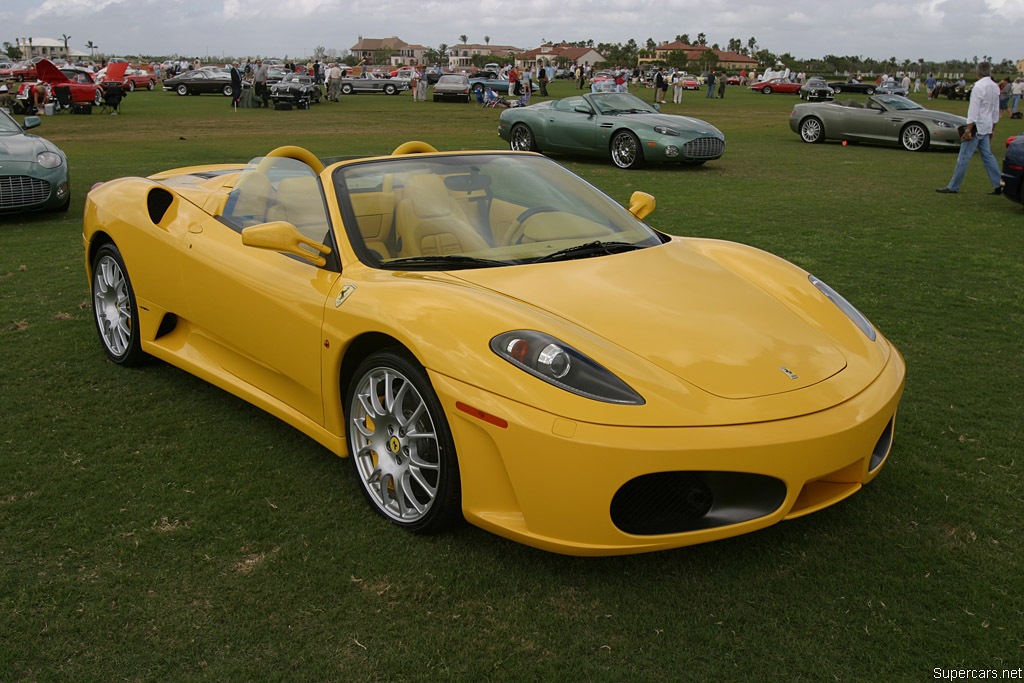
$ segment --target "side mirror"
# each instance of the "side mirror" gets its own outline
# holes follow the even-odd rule
[[[582,105],[576,105],[574,111],[578,113],[583,113],[588,115],[592,115],[592,110],[588,106]]]
[[[24,120],[22,125],[22,129],[26,130],[37,127],[41,125],[41,119],[37,116],[27,116]]]
[[[304,236],[290,223],[283,221],[275,221],[249,227],[241,230],[242,243],[247,246],[291,254],[299,257],[317,266],[322,266],[326,265],[326,258],[313,252],[309,249],[324,255],[331,253],[331,248]]]
[[[659,103],[655,103],[654,102],[653,107],[656,111],[660,111],[660,105]]]
[[[641,220],[652,212],[656,207],[656,202],[655,197],[647,193],[640,191],[636,191],[631,196],[628,211],[638,219]]]

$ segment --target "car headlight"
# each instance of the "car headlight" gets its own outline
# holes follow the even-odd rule
[[[939,127],[946,128],[953,128],[952,124],[945,121],[939,120],[934,120],[933,118],[932,122]]]
[[[837,292],[825,283],[813,275],[809,275],[809,281],[831,301],[844,312],[871,341],[875,341],[876,337],[876,333],[870,321],[849,302]]]
[[[57,168],[63,163],[60,155],[54,152],[46,151],[48,152],[43,152],[37,155],[36,162],[44,168],[49,169]]]
[[[646,401],[624,382],[609,371],[585,355],[548,334],[529,330],[516,330],[499,334],[490,341],[490,348],[500,357],[530,374],[571,393],[602,402],[631,405],[643,405]]]
[[[662,126],[655,126],[653,130],[657,133],[662,135],[677,136],[681,135],[681,133],[674,129]]]

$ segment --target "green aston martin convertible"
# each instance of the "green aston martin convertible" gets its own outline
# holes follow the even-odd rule
[[[634,170],[647,162],[673,162],[696,165],[722,157],[726,140],[719,130],[702,120],[683,116],[665,114],[630,93],[592,93],[505,110],[500,116],[498,133],[502,139],[509,142],[513,150],[524,151],[561,152],[609,157],[617,167]]]

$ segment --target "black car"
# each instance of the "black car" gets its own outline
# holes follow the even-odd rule
[[[163,89],[173,91],[182,96],[189,95],[196,95],[204,93],[218,93],[228,96],[232,95],[230,73],[207,70],[195,70],[186,72],[163,81]]]
[[[287,75],[294,73],[288,69],[275,67],[268,69],[266,83],[268,86],[279,82]]]
[[[909,91],[896,81],[886,81],[877,87],[877,92],[884,94],[890,94],[899,95],[905,97],[909,97]]]
[[[834,99],[834,95],[835,91],[830,87],[824,78],[818,77],[812,77],[803,84],[798,92],[799,97],[808,101],[821,101]]]
[[[271,86],[269,96],[275,103],[280,102],[296,103],[303,101],[310,103],[319,103],[323,95],[322,91],[310,75],[290,73],[283,76],[281,80]]]
[[[1024,204],[1022,197],[1022,179],[1024,179],[1024,133],[1010,138],[1007,142],[1007,147],[1003,161],[1002,182],[1003,194],[1012,201]]]
[[[876,83],[844,82],[831,82],[827,85],[834,90],[834,94],[844,93],[856,93],[873,95],[877,88]]]

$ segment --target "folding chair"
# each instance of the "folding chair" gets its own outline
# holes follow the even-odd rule
[[[121,102],[125,96],[124,87],[119,83],[112,83],[106,82],[102,84],[103,90],[103,104],[100,114],[106,113],[109,111],[111,115],[116,115],[120,113],[119,109]]]
[[[57,86],[55,89],[55,95],[57,102],[57,110],[70,110],[73,104],[72,94],[69,86]]]

